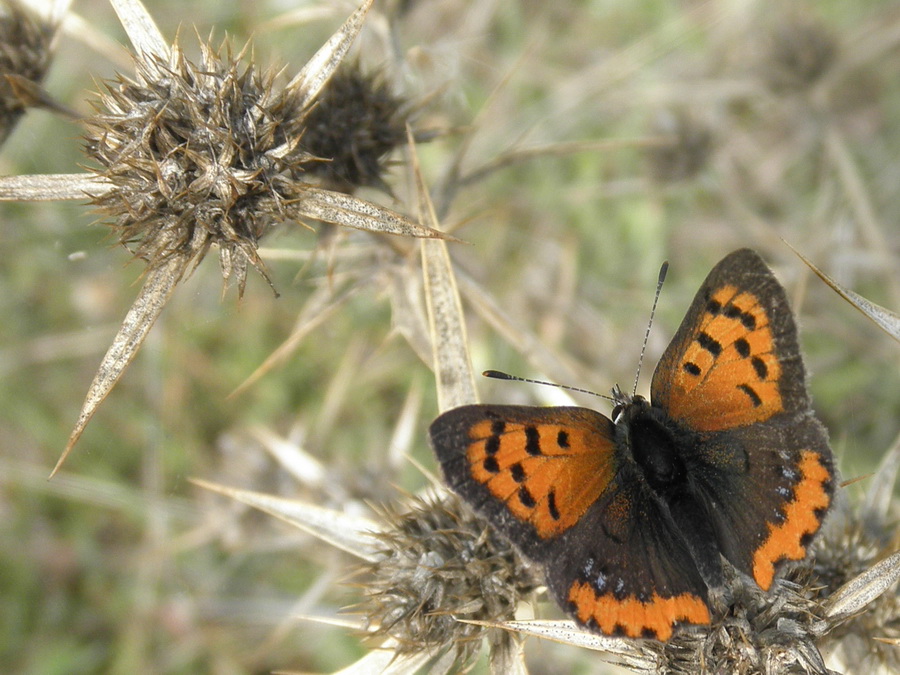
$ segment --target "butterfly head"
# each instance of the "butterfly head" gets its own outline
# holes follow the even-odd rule
[[[631,395],[623,392],[617,383],[611,390],[613,400],[615,404],[612,413],[612,420],[617,424],[625,420],[624,414],[630,409],[636,407],[641,408],[648,404],[647,400],[641,395]]]

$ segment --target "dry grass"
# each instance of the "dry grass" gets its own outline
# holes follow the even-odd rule
[[[499,368],[602,391],[632,380],[660,262],[671,261],[641,381],[642,389],[702,278],[722,255],[744,245],[760,250],[788,289],[800,320],[815,406],[828,429],[845,478],[870,471],[896,435],[900,409],[896,344],[820,283],[781,241],[785,239],[845,285],[885,307],[900,308],[900,161],[900,3],[825,1],[775,12],[769,3],[682,2],[542,3],[389,2],[378,0],[355,50],[363,64],[383,67],[397,94],[423,103],[412,128],[450,131],[417,149],[442,226],[469,244],[450,244],[467,313],[469,345],[476,370]],[[176,293],[137,359],[91,423],[65,468],[52,482],[45,481],[66,440],[97,364],[135,295],[141,270],[81,205],[3,204],[0,287],[0,588],[0,661],[16,673],[117,672],[228,673],[335,669],[365,650],[347,631],[297,622],[297,614],[334,612],[357,599],[353,589],[335,584],[347,560],[296,531],[188,484],[190,476],[334,506],[391,499],[396,485],[413,492],[427,482],[391,445],[402,409],[412,405],[413,434],[402,449],[433,470],[425,429],[438,410],[422,324],[421,270],[416,243],[283,225],[262,244],[279,299],[262,279],[251,276],[242,300],[223,294],[217,265],[206,263]],[[165,34],[174,35],[179,24],[253,39],[258,59],[301,65],[353,8],[343,2],[329,19],[272,28],[273,5],[147,2]],[[0,158],[4,174],[75,172],[82,161],[78,126],[33,110],[10,137]],[[66,35],[45,85],[63,103],[82,111],[93,80],[123,68]],[[323,465],[321,486],[299,485],[263,447],[267,433],[293,439]],[[398,200],[368,189],[361,195],[415,216],[416,190],[401,152],[387,180]],[[482,401],[545,402],[554,392],[525,385],[478,381]],[[237,396],[230,394],[297,330],[307,331],[288,354]],[[113,15],[101,1],[76,6],[101,32],[123,39]],[[529,646],[536,673],[561,659],[556,646]]]

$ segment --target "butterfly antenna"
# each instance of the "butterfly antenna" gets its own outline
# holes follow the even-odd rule
[[[636,395],[637,387],[647,344],[657,305],[660,294],[667,272],[669,264],[666,260],[662,265],[659,272],[657,286],[648,324],[640,353],[638,365],[634,383],[632,397]]]
[[[516,376],[501,371],[493,370],[486,370],[481,374],[485,377],[496,379],[512,381],[517,381],[555,387],[571,391],[588,394],[601,398],[615,402],[612,397],[589,390],[560,384]]]

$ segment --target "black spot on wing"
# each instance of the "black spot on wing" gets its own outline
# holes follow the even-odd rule
[[[510,468],[513,480],[517,483],[523,483],[526,479],[526,475],[524,470],[521,464],[517,462],[511,465]]]
[[[684,362],[683,367],[684,371],[693,376],[699,376],[702,372],[700,368],[695,364],[691,362]]]
[[[757,357],[752,357],[751,363],[756,373],[758,378],[763,382],[767,377],[768,373],[768,369],[765,363],[761,358]]]
[[[551,489],[548,494],[548,511],[550,515],[553,519],[558,521],[560,518],[560,514],[556,505],[555,492]]]
[[[744,384],[740,384],[737,388],[745,393],[750,399],[754,407],[758,407],[762,404],[762,400],[754,389],[750,385]]]
[[[528,426],[525,428],[526,444],[525,448],[527,453],[532,456],[538,456],[542,455],[540,444],[540,436],[536,427],[532,426]]]
[[[715,339],[705,332],[700,332],[696,339],[700,346],[707,351],[714,357],[718,357],[722,350],[722,345]]]
[[[536,502],[534,498],[530,492],[525,485],[521,485],[519,489],[517,494],[519,499],[523,506],[527,508],[532,509],[536,506]]]

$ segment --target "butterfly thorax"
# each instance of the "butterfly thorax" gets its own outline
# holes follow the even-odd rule
[[[640,469],[649,486],[658,493],[668,495],[679,492],[685,487],[687,480],[687,473],[683,456],[679,449],[686,446],[684,437],[685,431],[677,427],[664,411],[653,406],[642,396],[636,396],[617,406],[616,425],[617,439]]]

